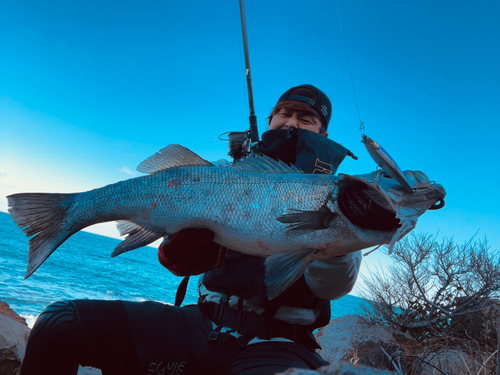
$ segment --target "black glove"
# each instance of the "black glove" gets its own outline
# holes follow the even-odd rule
[[[214,234],[210,229],[197,229],[189,228],[181,231],[171,237],[164,240],[159,247],[158,256],[159,262],[176,276],[185,276],[201,274],[211,269],[221,267],[226,259],[227,252],[227,248],[213,242]]]

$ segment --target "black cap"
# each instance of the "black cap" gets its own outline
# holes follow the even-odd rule
[[[304,102],[310,105],[317,111],[324,123],[327,129],[331,116],[332,106],[330,101],[326,94],[314,86],[307,84],[303,85],[297,86],[292,88],[287,91],[279,98],[278,103],[280,103],[288,100],[292,100]]]

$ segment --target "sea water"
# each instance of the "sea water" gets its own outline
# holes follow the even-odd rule
[[[150,300],[173,304],[178,285],[182,279],[175,276],[158,263],[156,248],[145,247],[111,258],[110,254],[121,240],[84,232],[78,232],[61,245],[40,267],[33,275],[24,280],[28,256],[28,240],[7,213],[0,212],[0,300],[8,303],[11,308],[26,319],[30,328],[43,309],[51,303],[60,300],[87,299],[143,301]],[[348,295],[340,299],[332,302],[332,319],[349,314],[363,314],[362,305],[366,305],[366,301],[358,297]],[[198,296],[197,289],[198,277],[192,277],[188,285],[188,289],[183,304],[196,303]]]

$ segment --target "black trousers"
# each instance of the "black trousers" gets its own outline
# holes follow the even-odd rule
[[[133,374],[149,375],[212,374],[274,374],[292,367],[314,369],[329,364],[316,353],[300,344],[289,342],[264,342],[241,347],[229,333],[219,334],[216,341],[207,339],[212,329],[212,322],[202,315],[197,305],[178,307],[152,302],[100,301],[79,300],[58,302],[48,307],[37,320],[31,333],[20,375],[75,375],[79,365],[100,368],[104,375]]]

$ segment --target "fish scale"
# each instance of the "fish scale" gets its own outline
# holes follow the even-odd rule
[[[169,234],[176,233],[185,228],[208,228],[217,233],[216,241],[225,246],[237,249],[255,248],[257,242],[266,239],[265,247],[274,250],[251,249],[252,254],[267,256],[280,250],[285,252],[290,250],[290,242],[295,241],[294,236],[274,236],[283,230],[283,224],[269,218],[281,216],[292,209],[315,210],[321,206],[333,184],[339,178],[325,175],[298,175],[291,179],[283,175],[276,175],[234,170],[227,168],[210,167],[201,167],[179,168],[170,172],[166,171],[143,177],[148,183],[148,188],[140,190],[140,195],[129,195],[130,202],[135,204],[117,209],[117,204],[109,198],[116,192],[106,191],[107,187],[102,188],[102,194],[109,203],[100,210],[122,216],[112,220],[130,220],[144,228]],[[125,188],[131,191],[138,191],[137,186],[130,185]],[[157,190],[163,190],[162,197],[158,197]],[[147,218],[143,216],[144,208],[148,210]],[[153,209],[149,208],[152,202],[157,206]],[[117,188],[111,184],[109,190]],[[309,244],[301,248],[310,248]],[[271,195],[273,200],[268,200]]]
[[[176,233],[185,228],[208,228],[214,232],[214,242],[245,254],[268,257],[265,262],[268,298],[273,299],[295,281],[314,260],[342,255],[380,244],[393,244],[415,227],[418,217],[444,197],[445,192],[441,185],[431,183],[422,172],[412,172],[411,176],[422,187],[409,194],[393,178],[381,177],[375,172],[357,176],[304,174],[296,168],[263,156],[251,156],[229,167],[217,167],[180,145],[170,145],[140,164],[138,170],[149,174],[82,193],[66,194],[22,193],[8,196],[10,215],[30,238],[28,264],[25,278],[29,276],[71,235],[92,224],[118,220],[118,229],[125,238],[113,251],[113,256],[145,246],[162,237]],[[394,218],[396,224],[377,229],[381,211]],[[346,194],[353,189],[358,189],[356,194]]]

